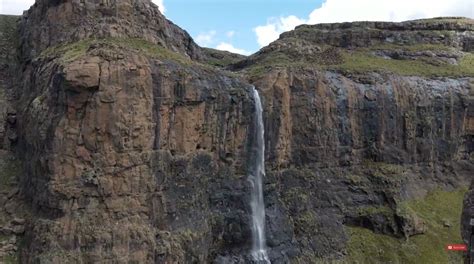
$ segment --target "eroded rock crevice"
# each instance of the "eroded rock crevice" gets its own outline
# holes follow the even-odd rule
[[[252,84],[259,88],[264,109],[265,140],[267,175],[264,181],[268,252],[273,263],[361,260],[354,255],[352,239],[368,230],[391,241],[407,241],[418,235],[427,235],[440,225],[450,232],[456,228],[451,218],[439,219],[426,213],[415,200],[431,206],[439,195],[466,188],[472,179],[474,120],[472,97],[473,71],[469,63],[472,59],[473,23],[470,19],[451,18],[395,23],[362,23],[303,26],[282,35],[280,39],[252,56],[244,57],[197,47],[187,33],[164,18],[150,1],[52,1],[40,0],[21,19],[0,17],[1,34],[11,36],[1,41],[0,110],[0,169],[17,168],[0,187],[0,230],[7,238],[0,237],[0,254],[19,257],[21,263],[139,262],[143,263],[246,263],[251,245],[248,170],[255,107],[251,95]],[[467,195],[464,220],[469,214],[469,199]]]

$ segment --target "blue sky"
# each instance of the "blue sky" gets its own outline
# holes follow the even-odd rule
[[[220,49],[248,55],[277,39],[282,32],[294,29],[296,25],[334,22],[369,21],[401,21],[413,19],[443,16],[461,16],[474,18],[474,0],[151,0],[156,3],[168,18],[191,34],[197,43],[202,46]],[[0,0],[0,14],[14,14],[19,15],[33,4],[35,0]]]
[[[260,25],[266,24],[268,19],[294,15],[300,17],[308,17],[311,11],[316,7],[321,6],[322,0],[274,0],[270,1],[264,0],[244,0],[240,1],[234,0],[206,0],[202,1],[192,0],[165,0],[166,12],[166,16],[175,23],[186,30],[193,36],[198,43],[208,46],[215,47],[222,43],[226,43],[243,50],[250,52],[258,50],[260,47],[256,40],[256,35],[253,29]],[[209,35],[209,39],[204,38]]]

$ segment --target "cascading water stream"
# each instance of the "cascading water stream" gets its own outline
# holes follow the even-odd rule
[[[265,226],[265,208],[263,194],[262,179],[265,175],[264,153],[265,153],[264,135],[263,112],[262,105],[258,91],[253,86],[253,96],[255,104],[255,134],[254,132],[255,139],[253,147],[254,157],[252,169],[249,174],[249,180],[251,184],[251,202],[250,202],[252,213],[252,258],[258,263],[270,263],[266,249]]]

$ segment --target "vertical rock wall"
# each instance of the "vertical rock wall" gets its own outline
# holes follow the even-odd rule
[[[19,31],[20,63],[14,97],[16,140],[15,150],[22,162],[21,191],[32,208],[20,254],[22,263],[84,263],[93,262],[128,263],[244,263],[250,246],[247,169],[249,145],[254,113],[249,84],[238,76],[203,64],[202,51],[186,33],[165,19],[150,1],[52,1],[40,0],[22,18]],[[400,212],[404,201],[419,197],[436,188],[453,189],[465,186],[472,176],[472,77],[440,77],[416,76],[382,72],[350,73],[340,70],[311,67],[272,67],[252,80],[263,96],[266,142],[267,176],[265,180],[269,254],[274,263],[344,258],[348,239],[344,226],[359,226],[396,237],[407,237],[424,232],[423,225],[415,214]],[[365,38],[384,41],[396,30],[399,38],[431,45],[440,40],[440,33],[416,25],[408,30],[404,25],[383,24]],[[455,31],[443,43],[454,49],[470,50],[471,29],[454,27],[448,23],[445,30]],[[335,30],[334,38],[318,33],[335,46],[345,48],[358,38],[347,38],[348,32],[341,32],[338,25],[321,30]],[[242,63],[256,64],[277,46],[292,47],[283,40]],[[312,46],[304,51],[316,58],[321,48]],[[454,50],[454,61],[458,63],[460,50]],[[442,59],[453,54],[440,52]]]

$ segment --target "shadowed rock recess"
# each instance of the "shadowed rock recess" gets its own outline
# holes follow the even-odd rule
[[[38,0],[22,17],[0,16],[0,204],[0,261],[27,263],[249,263],[251,247],[250,187],[247,178],[256,116],[252,93],[253,84],[260,92],[264,110],[266,176],[264,180],[268,255],[273,263],[317,263],[329,261],[345,263],[421,263],[459,263],[462,256],[444,252],[444,243],[462,243],[460,222],[463,197],[472,180],[474,143],[474,21],[466,18],[439,18],[396,23],[366,22],[301,26],[249,57],[198,47],[187,33],[166,19],[149,0]],[[419,250],[401,255],[388,253],[395,244]],[[374,252],[359,250],[358,246],[375,246],[371,242],[380,245]],[[465,219],[469,217],[469,198],[466,199]]]

